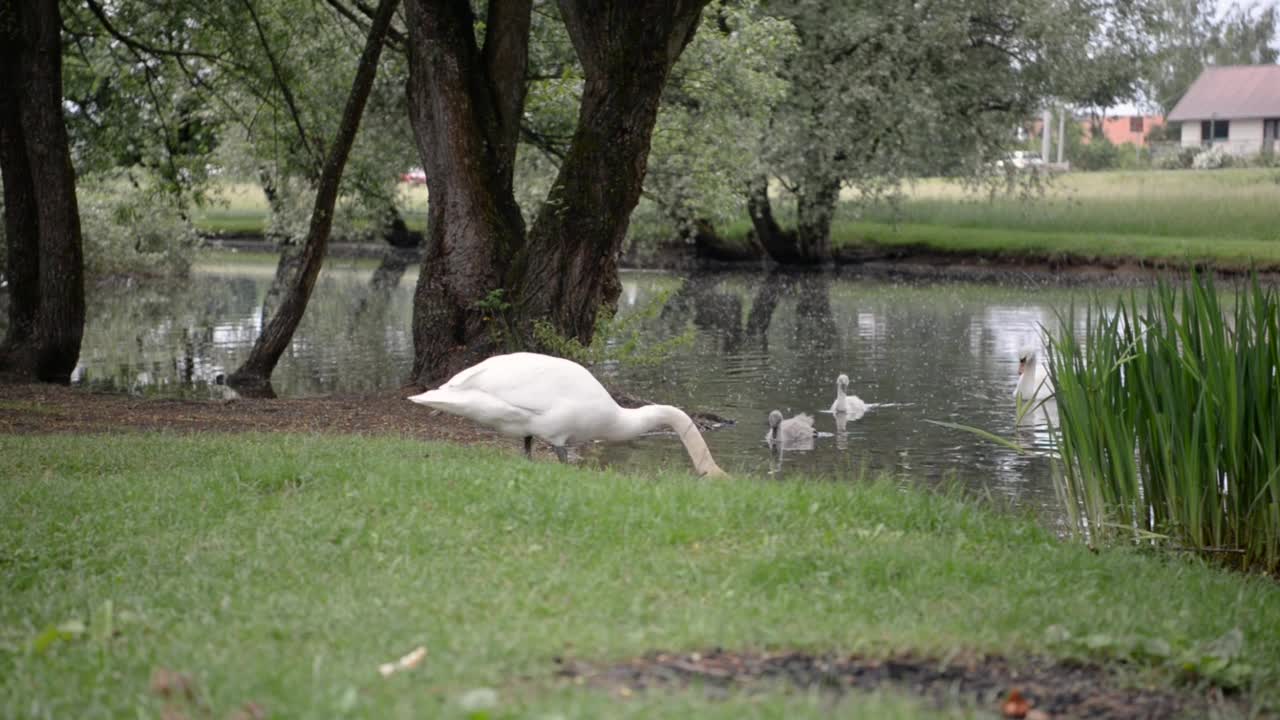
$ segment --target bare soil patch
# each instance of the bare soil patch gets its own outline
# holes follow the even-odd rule
[[[888,689],[923,698],[940,708],[962,704],[988,709],[997,717],[1058,718],[1115,718],[1124,720],[1208,716],[1214,708],[1239,711],[1238,702],[1215,689],[1176,691],[1162,688],[1134,687],[1109,669],[1098,665],[1035,659],[1015,662],[1000,657],[975,655],[942,660],[906,654],[885,658],[811,654],[800,652],[740,653],[717,649],[704,653],[677,653],[657,652],[613,665],[596,665],[570,660],[560,660],[559,676],[626,696],[640,691],[697,685],[715,693],[766,687],[779,683],[841,695],[849,692]]]
[[[0,385],[0,433],[23,434],[152,431],[193,432],[280,432],[373,435],[387,435],[463,443],[497,443],[514,448],[513,442],[464,419],[433,411],[407,401],[407,396],[421,391],[415,387],[369,395],[304,398],[201,400],[144,397],[92,391],[68,386],[27,384],[23,385]]]
[[[516,450],[520,444],[468,420],[414,404],[406,398],[423,390],[413,385],[373,394],[300,398],[201,400],[135,396],[121,393],[99,392],[71,386],[0,383],[0,434],[30,434],[165,431],[183,433],[208,432],[281,432],[311,434],[383,435],[466,444],[492,444]],[[733,422],[712,413],[694,411],[690,413],[703,432]],[[634,407],[647,401],[615,390],[615,397],[622,406]],[[549,448],[535,445],[535,452],[551,454]]]

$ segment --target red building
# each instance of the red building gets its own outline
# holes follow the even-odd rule
[[[1099,127],[1103,135],[1112,143],[1118,145],[1129,143],[1139,146],[1145,146],[1147,136],[1152,130],[1165,124],[1165,119],[1159,115],[1132,115],[1130,116],[1100,117],[1087,117],[1073,120],[1080,126],[1083,142],[1088,143],[1093,136],[1093,127]],[[1042,122],[1035,120],[1030,135],[1035,138],[1041,137]],[[1057,121],[1055,116],[1053,131],[1056,144]]]
[[[1165,125],[1164,117],[1157,115],[1133,115],[1135,116],[1103,117],[1097,121],[1101,126],[1102,134],[1112,143],[1118,145],[1126,143],[1142,146],[1146,145],[1146,136],[1152,129]],[[1086,143],[1092,136],[1091,127],[1095,124],[1095,120],[1086,120],[1081,122],[1084,133],[1083,139]]]

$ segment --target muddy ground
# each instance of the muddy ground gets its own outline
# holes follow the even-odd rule
[[[796,652],[740,653],[716,649],[705,653],[654,653],[618,664],[602,665],[559,659],[561,677],[575,683],[599,687],[625,698],[644,691],[696,686],[713,695],[773,688],[778,684],[840,696],[857,691],[888,690],[923,698],[936,708],[963,706],[989,711],[995,717],[1032,718],[1111,718],[1125,720],[1186,717],[1199,718],[1226,711],[1228,717],[1245,709],[1238,701],[1212,688],[1172,690],[1155,687],[1140,687],[1104,666],[1033,658],[1014,663],[1002,657],[970,655],[943,660],[905,654],[882,658]]]

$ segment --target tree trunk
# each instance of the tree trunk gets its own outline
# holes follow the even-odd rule
[[[760,176],[748,190],[748,211],[756,237],[770,257],[776,262],[786,265],[813,265],[831,261],[830,232],[839,190],[839,182],[817,177],[802,177],[797,195],[797,225],[794,231],[783,230],[773,217],[771,202],[767,192],[767,180]]]
[[[415,291],[413,325],[415,356],[412,379],[423,383],[450,374],[501,345],[500,329],[510,326],[504,309],[509,299],[491,293],[503,289],[509,262],[524,245],[524,223],[512,190],[515,147],[524,95],[531,0],[494,0],[489,3],[484,53],[475,45],[474,18],[467,0],[406,0],[406,22],[410,40],[408,89],[411,121],[422,160],[430,196],[427,231],[419,281]]]
[[[796,243],[799,256],[808,264],[824,263],[831,260],[830,241],[830,233],[840,186],[838,181],[822,177],[809,176],[802,179],[797,200],[797,216]]]
[[[759,176],[752,181],[748,189],[747,207],[756,239],[770,258],[780,264],[796,264],[800,261],[794,233],[783,230],[776,221],[772,213],[771,201],[768,195],[768,181],[766,176]]]
[[[414,308],[415,362],[411,381],[428,385],[493,352],[529,346],[534,320],[549,319],[560,334],[589,342],[599,307],[615,302],[619,289],[616,263],[631,211],[638,200],[660,94],[671,67],[695,31],[704,0],[613,2],[561,0],[560,10],[586,75],[577,129],[556,180],[528,237],[511,188],[511,170],[524,95],[530,0],[490,1],[483,54],[476,46],[470,4],[464,0],[406,0],[410,41],[410,113],[431,196],[426,247]]]
[[[3,85],[0,89],[0,166],[5,186],[5,222],[8,249],[8,273],[11,286],[10,327],[0,351],[0,372],[15,379],[67,383],[79,356],[85,316],[82,243],[73,171],[62,109],[62,72],[61,23],[57,0],[5,0],[0,5],[0,57],[3,62]]]
[[[270,381],[270,376],[302,318],[321,267],[331,231],[334,210],[343,171],[373,83],[386,32],[399,0],[379,0],[336,136],[326,157],[317,186],[317,192],[301,260],[301,268],[292,280],[277,311],[260,334],[248,358],[235,373],[228,377],[228,383],[238,391],[251,396],[274,396]]]
[[[601,10],[591,0],[560,0],[560,9],[586,76],[575,136],[531,231],[518,293],[522,318],[547,318],[561,335],[589,343],[599,308],[614,305],[621,289],[616,264],[631,214],[639,199],[661,94],[672,66],[693,36],[706,0],[634,0]]]

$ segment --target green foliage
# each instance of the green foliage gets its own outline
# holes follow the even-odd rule
[[[1133,683],[1172,689],[1182,684],[1190,658],[1216,679],[1208,657],[1248,670],[1235,679],[1262,710],[1280,703],[1280,589],[1269,579],[1233,574],[1193,560],[1168,561],[1130,550],[1090,552],[1031,520],[993,513],[965,500],[923,492],[900,481],[812,482],[750,477],[712,483],[690,477],[683,457],[671,469],[633,476],[524,460],[517,452],[379,437],[142,435],[0,437],[0,656],[0,716],[159,717],[167,700],[146,692],[155,669],[190,674],[203,716],[225,719],[250,700],[274,717],[462,717],[478,708],[476,688],[492,688],[498,700],[491,717],[777,717],[884,716],[884,701],[854,693],[840,703],[765,683],[746,693],[648,692],[626,699],[556,678],[556,656],[587,662],[620,660],[655,650],[773,648],[885,655],[903,650],[940,659],[961,652],[1092,660],[1127,657]],[[429,652],[421,666],[383,679],[376,669],[420,645]],[[896,716],[921,717],[908,706]]]
[[[617,314],[609,307],[602,307],[597,315],[591,342],[585,346],[575,338],[566,338],[557,332],[552,324],[544,320],[535,321],[532,334],[539,347],[554,355],[567,358],[588,366],[612,363],[627,365],[656,365],[662,363],[677,349],[692,343],[696,334],[692,327],[673,337],[655,342],[644,331],[644,324],[658,316],[670,296],[670,291],[658,292],[644,305],[627,314]]]
[[[1280,570],[1280,297],[1254,279],[1224,308],[1209,276],[1195,276],[1182,290],[1163,284],[1114,308],[1100,303],[1088,308],[1081,324],[1074,310],[1063,317],[1060,329],[1051,337],[1049,366],[1061,421],[1059,448],[1064,461],[1061,489],[1074,529],[1098,541],[1117,536],[1146,541],[1158,535],[1170,538],[1175,544],[1208,553],[1242,568]]]
[[[853,189],[853,197],[867,204],[895,197],[906,180],[935,175],[969,179],[996,191],[1025,192],[1035,173],[991,173],[989,164],[1004,154],[1013,142],[1013,131],[1052,97],[1069,102],[1107,105],[1132,94],[1147,33],[1142,12],[1126,2],[988,3],[954,0],[921,4],[904,0],[881,0],[852,7],[810,2],[772,3],[769,9],[795,25],[801,46],[786,66],[789,94],[772,119],[764,154],[770,171],[788,192],[783,202],[795,202],[800,255],[826,255],[830,215],[840,188]]]
[[[189,271],[199,239],[192,225],[173,203],[174,196],[147,184],[133,184],[117,174],[81,178],[78,196],[86,272],[92,276],[126,275],[183,276]]]
[[[679,225],[678,231],[687,235],[695,219],[722,223],[745,213],[744,188],[751,178],[766,171],[761,143],[769,129],[770,118],[787,93],[788,86],[780,72],[798,44],[795,30],[789,22],[765,14],[759,0],[732,1],[716,0],[704,9],[701,27],[672,70],[652,138],[652,146],[645,181],[646,194],[660,204],[665,217]]]
[[[1113,169],[1119,166],[1120,150],[1104,136],[1093,137],[1089,143],[1082,143],[1076,147],[1070,157],[1073,168],[1085,171],[1092,171]]]
[[[505,297],[505,291],[500,288],[489,291],[485,297],[473,303],[473,308],[480,312],[494,346],[509,352],[520,349],[521,337],[515,330],[512,312],[513,306]]]

